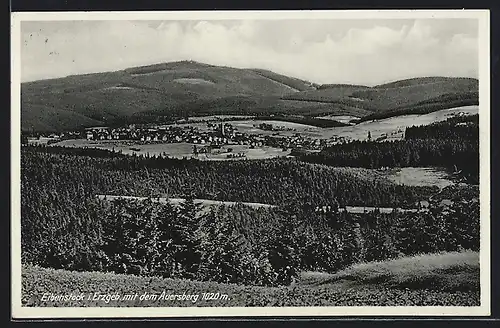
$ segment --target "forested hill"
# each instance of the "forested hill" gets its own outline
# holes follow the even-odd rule
[[[61,78],[21,83],[21,121],[23,131],[42,132],[70,130],[93,125],[147,122],[190,116],[217,114],[251,114],[255,115],[288,114],[314,116],[334,114],[361,117],[372,117],[376,115],[397,115],[414,111],[424,112],[477,103],[478,83],[477,79],[435,77],[406,80],[373,87],[336,84],[321,85],[261,69],[241,69],[211,65],[190,61],[180,61],[126,69],[120,71],[70,76]]]
[[[152,116],[176,115],[182,117],[189,115],[208,114],[218,111],[226,112],[231,110],[237,114],[249,108],[259,108],[297,106],[294,101],[280,100],[281,96],[291,92],[314,89],[311,83],[267,71],[216,66],[190,61],[180,61],[133,68],[112,72],[78,75],[55,79],[36,81],[22,84],[22,130],[59,130],[77,128],[81,126],[114,122],[128,117],[131,121],[147,120]],[[298,107],[308,107],[308,104],[300,102]],[[314,103],[314,107],[322,107]]]

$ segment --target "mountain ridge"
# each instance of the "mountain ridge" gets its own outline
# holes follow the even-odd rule
[[[21,127],[23,131],[44,132],[53,132],[71,129],[78,129],[97,124],[115,124],[139,122],[151,122],[179,117],[217,114],[286,115],[316,116],[323,115],[352,115],[362,118],[390,113],[397,116],[399,110],[412,112],[412,106],[419,106],[420,111],[444,109],[448,104],[477,103],[478,80],[473,78],[428,77],[399,80],[372,87],[359,85],[337,84],[323,85],[258,68],[239,68],[213,65],[186,60],[133,67],[111,72],[92,73],[21,83]],[[466,95],[466,100],[461,99],[459,95]]]

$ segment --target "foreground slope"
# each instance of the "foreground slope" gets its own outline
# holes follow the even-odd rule
[[[261,287],[182,280],[142,277],[118,274],[90,272],[73,272],[35,267],[27,265],[22,268],[22,302],[24,306],[103,306],[122,307],[127,306],[150,307],[205,306],[383,306],[479,306],[479,254],[472,252],[423,255],[385,262],[360,264],[334,275],[318,273],[303,273],[295,286],[279,287]],[[197,300],[140,300],[140,296],[144,294],[160,296],[164,292],[168,295],[200,295]],[[59,295],[72,293],[85,295],[85,301],[41,301],[45,293]],[[137,300],[92,300],[94,293],[116,295],[120,298],[128,294],[138,294]],[[214,300],[202,300],[202,293],[218,293]]]

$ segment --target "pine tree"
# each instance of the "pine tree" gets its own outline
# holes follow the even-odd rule
[[[176,219],[177,219],[179,210],[170,203],[165,203],[160,208],[157,217],[157,228],[159,233],[157,245],[158,249],[158,256],[154,264],[155,272],[159,275],[165,277],[172,277],[176,274],[177,264],[175,258],[175,254],[177,250],[176,246],[174,242],[176,237],[174,228]]]
[[[277,275],[277,283],[280,285],[289,285],[297,278],[299,271],[300,259],[299,248],[296,242],[293,224],[290,222],[283,222],[278,229],[276,234],[268,246],[269,252],[269,261]]]
[[[177,218],[175,218],[173,229],[174,244],[176,249],[174,256],[175,261],[180,265],[180,275],[187,277],[194,277],[200,263],[199,240],[197,233],[199,226],[200,217],[198,216],[201,207],[193,202],[194,200],[192,196],[188,196],[185,201],[180,204]]]
[[[198,276],[201,280],[212,280],[220,282],[228,283],[247,282],[253,278],[248,267],[252,263],[249,259],[248,248],[245,252],[245,241],[243,237],[227,219],[218,215],[221,214],[213,210],[204,218],[202,229],[202,234],[200,247],[201,253],[201,261]]]

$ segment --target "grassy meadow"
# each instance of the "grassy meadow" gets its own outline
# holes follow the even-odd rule
[[[372,262],[355,264],[350,267],[335,274],[326,274],[304,273],[304,285],[324,285],[333,284],[343,281],[349,281],[358,285],[371,285],[383,288],[414,289],[430,289],[450,292],[461,291],[479,291],[480,287],[479,278],[479,256],[477,252],[465,251],[461,252],[453,252],[417,255],[412,257],[405,257],[387,261]]]

